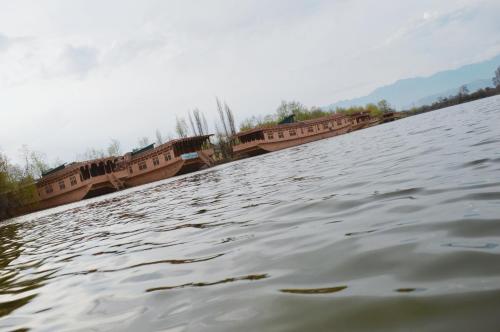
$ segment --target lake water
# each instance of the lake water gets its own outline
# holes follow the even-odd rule
[[[266,155],[239,161],[196,173],[45,211],[0,223],[0,330],[31,329],[38,331],[427,331],[499,331],[500,324],[500,97],[495,97],[421,115]]]

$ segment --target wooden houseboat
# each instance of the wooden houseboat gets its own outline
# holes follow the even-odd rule
[[[269,152],[275,151],[294,146],[347,133],[351,130],[351,117],[340,114],[332,114],[332,115],[311,120],[296,122],[282,123],[275,126],[257,128],[238,133],[235,137],[235,144],[233,147],[233,152],[236,158],[240,158],[258,155]]]
[[[43,174],[42,178],[36,182],[36,203],[29,209],[40,210],[65,204],[135,186],[144,184],[195,171],[211,165],[213,152],[209,139],[210,135],[199,136],[177,139],[155,147],[153,144],[142,149],[128,153],[123,156],[105,158],[62,165]]]
[[[42,178],[37,181],[36,186],[36,190],[38,206],[37,209],[44,209],[73,202],[111,192],[116,190],[115,186],[119,183],[115,174],[123,171],[122,166],[122,157],[111,157],[81,162],[77,162],[66,165],[62,165],[43,174]]]
[[[214,152],[209,141],[210,135],[205,135],[178,139],[168,142],[155,148],[151,145],[140,150],[128,153],[124,157],[128,169],[128,173],[124,180],[125,186],[130,187],[145,184],[174,176],[193,172],[212,165],[213,161],[212,157]]]

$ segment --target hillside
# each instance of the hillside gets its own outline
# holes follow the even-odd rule
[[[500,54],[492,59],[478,63],[467,65],[456,69],[439,72],[431,76],[410,78],[399,80],[392,84],[378,88],[368,95],[348,100],[340,101],[329,105],[324,108],[346,107],[358,105],[364,105],[368,103],[374,103],[385,98],[391,104],[398,109],[406,108],[412,105],[418,105],[435,100],[441,96],[446,96],[455,92],[461,85],[468,85],[469,89],[473,91],[480,87],[491,86],[487,85],[487,81],[491,82],[495,70],[500,64]]]

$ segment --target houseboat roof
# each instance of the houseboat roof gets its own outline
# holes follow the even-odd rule
[[[45,172],[42,172],[42,177],[45,177],[51,174],[53,174],[59,171],[64,169],[66,166],[65,162],[64,164],[61,165],[53,168]]]
[[[212,133],[207,135],[193,136],[175,139],[169,141],[158,146],[154,147],[154,144],[152,144],[139,150],[134,151],[129,153],[132,158],[132,160],[136,160],[137,158],[141,158],[151,153],[156,153],[160,151],[166,147],[180,144],[196,142],[203,141],[214,135]]]
[[[36,182],[42,182],[48,179],[50,179],[59,176],[64,173],[69,172],[80,166],[82,164],[87,162],[71,162],[73,163],[65,164],[61,165],[48,171],[49,172],[42,173],[42,177]]]
[[[47,172],[43,173],[41,178],[40,178],[35,182],[40,183],[44,183],[64,174],[72,171],[76,168],[82,163],[79,162],[75,162],[68,164],[64,164],[53,169]]]
[[[343,118],[347,115],[335,113],[330,115],[313,119],[300,121],[296,122],[286,123],[282,123],[275,125],[261,126],[251,129],[237,133],[234,137],[239,137],[243,136],[264,130],[268,130],[287,129],[295,128],[303,126],[306,126],[327,120]]]
[[[84,161],[72,162],[68,164],[63,164],[44,173],[42,173],[42,177],[36,182],[42,182],[49,179],[59,176],[67,172],[70,172],[79,167],[83,165],[94,163],[98,163],[103,161],[112,160],[121,157],[111,156],[107,157],[89,160]]]
[[[188,142],[198,140],[204,140],[212,136],[213,136],[213,134],[210,134],[206,135],[192,136],[188,137],[180,138],[172,140],[164,144],[171,144],[181,142]]]
[[[158,149],[167,146],[172,145],[178,143],[189,142],[203,140],[207,139],[212,136],[213,136],[213,134],[209,134],[207,135],[193,136],[180,138],[171,140],[155,147],[154,148],[154,149]],[[146,147],[141,150],[131,154],[133,155],[141,153],[150,150],[151,148],[154,144],[149,145],[151,146]]]
[[[142,153],[149,150],[154,149],[155,142],[144,147],[138,149],[134,149],[131,153],[130,151],[131,156],[134,156]]]
[[[370,116],[370,112],[368,111],[362,111],[358,112],[355,112],[347,115],[350,117],[368,116]]]

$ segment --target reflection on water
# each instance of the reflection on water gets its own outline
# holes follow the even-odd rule
[[[499,325],[500,299],[500,98],[495,97],[390,123],[345,135],[234,163],[11,220],[0,224],[0,330],[30,329],[44,331],[178,331],[293,330],[302,331],[497,330]]]
[[[163,290],[168,290],[177,288],[192,287],[199,287],[210,286],[220,284],[237,281],[240,280],[259,280],[267,277],[267,275],[265,274],[262,274],[258,275],[250,275],[242,277],[232,278],[226,278],[226,279],[213,282],[201,282],[193,283],[193,282],[181,285],[175,286],[169,286],[152,288],[145,290],[148,292],[158,291]]]
[[[340,286],[336,287],[323,288],[309,289],[282,289],[281,291],[285,293],[300,294],[318,294],[335,293],[343,290],[347,288],[347,286]]]

